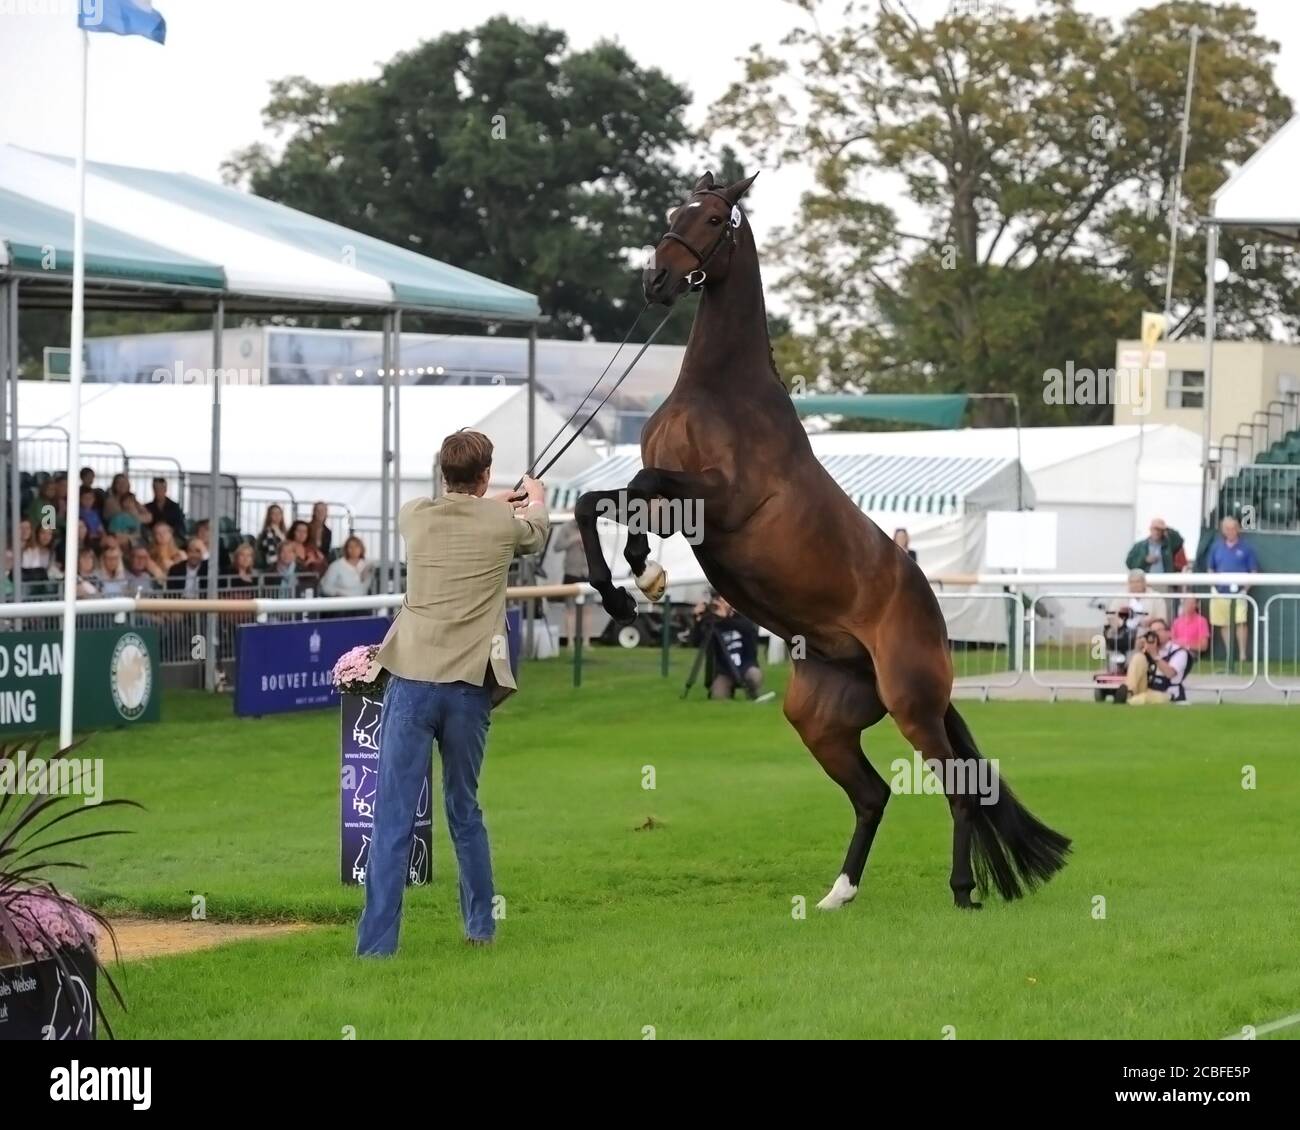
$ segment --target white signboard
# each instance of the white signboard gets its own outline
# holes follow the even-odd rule
[[[1051,571],[1057,569],[1057,513],[1053,511],[989,511],[986,515],[985,568],[1011,570],[1019,572]]]

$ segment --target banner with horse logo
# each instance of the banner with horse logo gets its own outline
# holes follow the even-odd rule
[[[341,838],[340,874],[343,884],[364,885],[372,832],[379,763],[379,736],[383,705],[379,697],[348,694],[342,696],[341,721]],[[432,762],[431,758],[417,804],[407,879],[408,885],[424,885],[432,878]]]

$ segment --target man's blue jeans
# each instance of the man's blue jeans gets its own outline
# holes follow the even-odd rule
[[[358,955],[391,955],[397,949],[403,897],[418,800],[435,740],[441,756],[446,817],[458,864],[460,904],[467,938],[486,941],[494,937],[493,883],[488,839],[476,793],[484,755],[491,707],[490,689],[461,682],[438,684],[410,681],[391,674],[385,690],[379,745],[380,750],[373,833],[366,872],[365,907],[358,928]]]

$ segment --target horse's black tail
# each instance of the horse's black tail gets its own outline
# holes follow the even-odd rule
[[[980,891],[985,893],[991,885],[1007,900],[1020,897],[1045,882],[1064,866],[1072,841],[1039,821],[1020,803],[1004,780],[998,780],[997,801],[992,804],[976,803],[971,806],[973,821],[972,859],[975,879]],[[944,719],[945,731],[956,755],[973,763],[981,756],[971,733],[955,707],[949,704]]]

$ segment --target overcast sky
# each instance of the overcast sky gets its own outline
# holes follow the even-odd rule
[[[139,38],[91,35],[89,156],[93,159],[187,172],[216,180],[221,162],[233,151],[265,136],[260,115],[272,79],[296,73],[323,84],[373,76],[382,60],[446,31],[475,26],[494,13],[563,28],[576,48],[606,37],[619,40],[642,65],[656,65],[687,86],[695,97],[690,124],[704,128],[707,108],[739,71],[735,61],[752,42],[774,45],[798,16],[784,0],[744,0],[740,4],[654,6],[638,0],[429,0],[203,0],[154,0],[169,25],[165,48]],[[75,0],[0,0],[0,141],[61,154],[74,153],[77,139]],[[1300,0],[1255,0],[1262,32],[1283,45],[1277,73],[1280,85],[1300,106]],[[755,224],[760,240],[768,226],[788,218],[806,181],[799,168],[765,169]],[[1081,0],[1080,8],[1114,18],[1148,5],[1127,0]],[[945,10],[949,0],[912,0],[913,10],[923,17]],[[692,13],[700,17],[700,27],[692,32]]]

